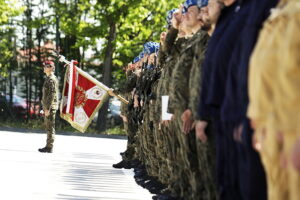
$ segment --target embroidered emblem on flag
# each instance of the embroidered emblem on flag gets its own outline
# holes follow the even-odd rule
[[[68,67],[65,75],[63,92],[62,93],[62,100],[60,108],[61,113],[61,117],[67,121],[76,129],[82,132],[85,132],[95,115],[101,107],[103,103],[109,98],[108,92],[109,88],[104,85],[100,82],[95,79],[85,72],[78,68],[72,63],[75,61],[71,61],[71,63]]]

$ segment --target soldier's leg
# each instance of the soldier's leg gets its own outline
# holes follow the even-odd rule
[[[47,135],[46,147],[50,149],[54,148],[53,147],[53,145],[55,137],[55,120],[56,110],[51,110],[49,116],[45,117],[45,123],[46,127]]]
[[[123,160],[129,161],[133,159],[135,151],[134,147],[135,149],[134,143],[135,145],[135,139],[136,129],[132,121],[129,121],[128,124],[128,135],[127,148],[126,150],[122,156]]]
[[[201,192],[201,195],[203,199],[208,199],[213,200],[217,199],[216,175],[216,160],[215,131],[212,123],[210,123],[205,131],[207,134],[208,139],[206,143],[204,143],[200,141],[196,138],[197,149],[198,165],[199,170],[201,178],[201,183],[203,184],[203,188]]]
[[[186,136],[183,132],[182,121],[179,115],[177,115],[176,117],[175,115],[177,129],[176,134],[180,144],[180,149],[181,165],[179,170],[181,171],[180,175],[180,179],[181,197],[187,199],[191,199],[193,192],[195,189],[195,178],[194,176],[196,175],[192,168],[194,163],[192,158],[193,152],[190,145],[189,136]]]

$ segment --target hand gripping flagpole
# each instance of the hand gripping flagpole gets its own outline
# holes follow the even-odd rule
[[[54,56],[59,58],[59,62],[66,63],[64,64],[71,65],[72,63],[72,61],[68,61],[65,57],[66,56],[61,55],[56,51],[54,50],[52,54]],[[121,100],[123,103],[128,104],[129,102],[129,101],[125,99],[125,98],[120,95],[114,93],[112,88],[108,88],[108,90],[107,90],[109,95],[112,96],[114,96]]]

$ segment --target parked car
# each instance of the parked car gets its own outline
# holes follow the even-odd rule
[[[121,101],[115,98],[111,98],[109,102],[109,106],[107,116],[107,127],[113,127],[117,125],[121,125],[122,123],[122,119],[120,115],[121,113],[120,106],[121,108]],[[95,123],[97,122],[98,114],[97,112],[93,120],[94,124]]]
[[[122,123],[122,119],[120,115],[121,113],[121,109],[120,111],[121,105],[121,101],[117,99],[112,99],[109,103],[108,113],[107,117],[108,121],[108,127],[113,127],[117,125],[121,125]]]
[[[2,95],[4,94],[0,95],[0,111],[2,115],[7,116],[14,116],[18,118],[27,118],[27,106],[28,104],[25,99],[17,95],[13,95],[12,103],[12,107],[13,108],[9,109],[10,97],[10,95]],[[29,112],[30,117],[39,113],[39,105],[35,103],[32,103]]]

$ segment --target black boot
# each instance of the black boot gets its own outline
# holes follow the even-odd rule
[[[39,152],[44,153],[52,153],[53,151],[53,149],[48,147],[46,147],[38,149]]]
[[[123,160],[119,162],[119,163],[111,165],[115,168],[120,169],[122,168],[129,169],[131,168],[129,163],[126,161]]]

